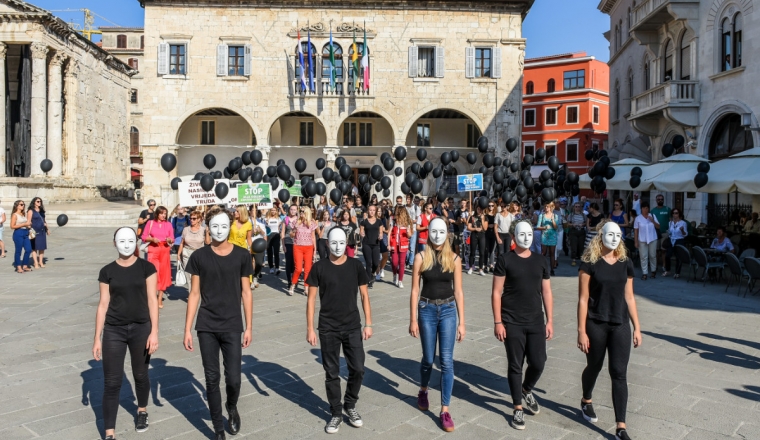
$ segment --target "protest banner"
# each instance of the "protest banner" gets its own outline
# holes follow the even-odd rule
[[[273,206],[272,202],[271,185],[268,183],[247,183],[237,185],[237,203],[246,205],[255,204],[258,209],[271,209]]]
[[[224,204],[237,205],[237,192],[232,189],[225,199],[219,199],[216,195],[213,188],[211,191],[205,191],[200,185],[200,181],[194,180],[186,182],[179,182],[178,186],[179,202],[180,206],[187,207]],[[230,185],[230,179],[217,179],[214,184],[224,183]]]

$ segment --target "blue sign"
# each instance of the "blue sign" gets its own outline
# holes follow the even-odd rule
[[[483,190],[483,174],[472,174],[468,175],[457,175],[457,191],[460,192],[475,191],[479,191]]]

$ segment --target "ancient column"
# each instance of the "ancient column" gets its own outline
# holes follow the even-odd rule
[[[47,134],[47,158],[51,160],[53,164],[53,168],[48,174],[52,176],[59,176],[63,174],[62,165],[62,142],[63,138],[62,101],[63,85],[62,66],[65,56],[61,53],[56,53],[51,59],[49,67],[48,111]]]
[[[6,119],[6,109],[5,105],[6,101],[5,76],[5,58],[7,50],[7,46],[3,43],[0,43],[0,121],[2,121],[2,125],[0,127],[0,177],[6,177],[6,125],[8,122]]]
[[[31,102],[31,160],[30,167],[32,176],[43,174],[40,164],[46,157],[47,133],[46,103],[47,89],[47,57],[48,49],[46,45],[42,43],[36,42],[31,44],[32,59],[32,79]]]
[[[256,146],[255,149],[261,152],[262,156],[262,160],[258,166],[259,166],[264,170],[264,174],[266,174],[266,170],[269,165],[269,158],[271,151],[271,146],[265,145],[260,146]]]
[[[78,81],[77,77],[78,69],[78,63],[76,60],[69,58],[64,71],[65,79],[65,86],[64,91],[66,98],[65,118],[64,123],[64,132],[65,136],[62,148],[62,160],[65,165],[65,170],[64,175],[71,176],[75,176],[78,164],[77,157],[78,146],[77,141],[77,101]]]

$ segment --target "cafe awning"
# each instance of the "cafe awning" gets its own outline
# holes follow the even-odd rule
[[[631,169],[638,166],[644,170],[649,164],[640,160],[631,158],[626,158],[610,164],[610,166],[615,169],[615,178],[606,180],[606,188],[609,190],[631,190],[629,183]],[[590,184],[592,179],[586,174],[579,176],[579,186],[583,189],[590,189]]]
[[[755,147],[711,164],[711,168],[708,174],[708,183],[704,187],[697,189],[693,181],[696,172],[696,164],[691,168],[675,173],[668,173],[656,181],[655,185],[658,190],[673,192],[697,192],[719,194],[725,194],[737,191],[744,194],[760,195],[760,147]]]
[[[647,188],[640,190],[645,191],[654,188],[665,192],[687,191],[683,189],[662,189],[666,187],[671,188],[675,188],[686,183],[681,180],[671,186],[669,183],[674,181],[673,177],[677,175],[683,175],[692,172],[691,183],[693,186],[693,178],[697,171],[697,165],[701,162],[705,162],[706,158],[690,154],[677,154],[650,166],[645,169],[641,181],[641,186]]]

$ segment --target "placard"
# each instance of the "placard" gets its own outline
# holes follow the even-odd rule
[[[179,205],[183,207],[188,207],[226,204],[233,205],[237,205],[237,193],[234,188],[230,188],[230,191],[225,199],[220,199],[216,196],[213,187],[211,191],[205,191],[200,185],[200,180],[190,180],[192,181],[178,183]],[[224,183],[230,186],[230,179],[217,179],[214,184]]]
[[[289,192],[291,197],[303,197],[301,188],[301,184],[300,181],[296,181],[293,186],[289,188],[286,185],[285,188],[287,188]]]
[[[242,183],[237,186],[237,204],[248,205],[255,204],[258,210],[265,209],[271,209],[273,205],[271,186],[269,183],[250,183],[242,184]]]
[[[457,192],[478,191],[483,190],[483,174],[471,174],[467,175],[457,175]]]

